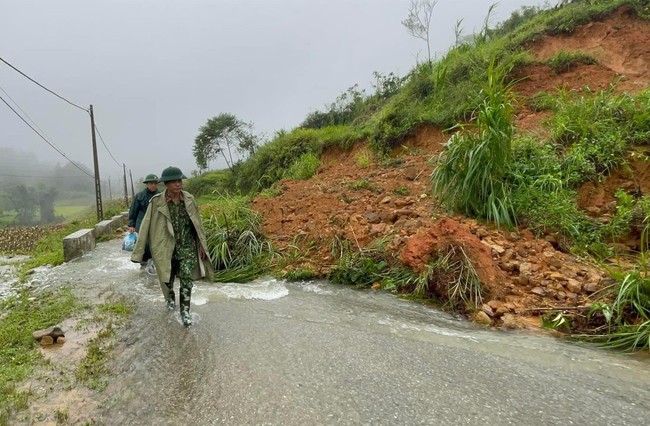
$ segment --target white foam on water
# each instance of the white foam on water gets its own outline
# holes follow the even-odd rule
[[[465,339],[474,342],[479,342],[476,338],[467,334],[463,333],[446,330],[436,326],[428,324],[424,324],[420,327],[415,325],[394,320],[389,318],[379,319],[378,324],[386,326],[395,331],[399,330],[403,331],[424,332],[449,337]]]
[[[209,300],[207,296],[201,295],[197,295],[195,292],[192,296],[191,303],[198,306],[207,304]]]
[[[300,287],[305,291],[308,292],[312,292],[317,294],[328,295],[332,295],[335,293],[332,291],[324,289],[321,285],[320,285],[313,283],[307,283],[309,284],[304,284]]]
[[[217,284],[209,287],[202,287],[195,292],[194,299],[201,302],[206,299],[205,303],[211,300],[223,298],[227,299],[250,300],[275,300],[289,295],[289,290],[285,287],[284,282],[280,282],[274,279],[263,279],[247,283],[238,284],[234,283]]]

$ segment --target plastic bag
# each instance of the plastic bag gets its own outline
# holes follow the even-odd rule
[[[135,245],[137,241],[137,233],[135,232],[131,232],[127,234],[126,234],[123,240],[122,245],[122,250],[132,252],[134,249]]]

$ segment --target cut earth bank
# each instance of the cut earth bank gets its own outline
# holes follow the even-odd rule
[[[422,126],[403,141],[402,146],[394,151],[392,166],[382,166],[375,163],[360,168],[358,158],[369,155],[364,143],[357,143],[350,152],[331,148],[323,154],[321,167],[313,178],[303,181],[283,180],[278,187],[281,194],[274,197],[256,197],[252,207],[264,217],[263,231],[278,249],[285,250],[300,245],[302,265],[325,277],[335,263],[330,250],[335,242],[346,241],[358,249],[370,247],[373,241],[384,240],[388,251],[417,272],[438,252],[452,246],[461,248],[469,257],[483,285],[484,302],[473,316],[477,322],[512,328],[541,326],[541,315],[551,310],[568,311],[585,314],[597,291],[612,282],[607,270],[588,259],[571,255],[553,235],[534,236],[526,227],[499,230],[487,224],[463,217],[447,215],[432,198],[429,177],[433,168],[431,159],[442,150],[450,135],[439,129]],[[559,87],[578,89],[588,86],[592,90],[606,89],[616,81],[615,91],[633,93],[647,87],[650,79],[650,25],[624,7],[600,22],[592,22],[579,28],[571,35],[545,36],[528,47],[538,62],[519,71],[514,91],[520,101],[514,124],[518,132],[532,132],[544,137],[547,133],[544,123],[549,113],[535,111],[524,102],[526,98],[541,91],[551,93]],[[578,189],[578,205],[596,220],[609,221],[615,211],[614,192],[620,188],[630,192],[650,193],[650,163],[630,157],[628,166],[614,171],[604,182],[589,182]],[[582,51],[594,56],[599,62],[594,65],[577,64],[567,72],[557,75],[542,61],[560,52]],[[638,236],[612,246],[620,250],[638,249]]]

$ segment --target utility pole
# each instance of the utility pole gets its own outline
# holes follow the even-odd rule
[[[124,197],[125,205],[127,208],[129,207],[128,198],[127,182],[126,175],[126,167],[124,162],[123,164],[123,168],[124,174],[123,172],[124,184]]]
[[[110,175],[108,180],[109,194],[109,200],[112,200],[112,192],[111,183],[111,179]]]
[[[93,107],[91,104],[89,110],[91,122],[92,143],[94,163],[94,177],[96,197],[96,203],[97,217],[98,221],[101,221],[103,217],[103,212],[101,194],[101,184],[99,170],[97,150],[95,129]]]
[[[131,169],[129,169],[129,174],[131,186],[131,191],[132,199],[135,195],[133,181],[132,176]]]

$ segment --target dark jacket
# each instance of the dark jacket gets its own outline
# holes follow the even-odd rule
[[[131,206],[129,212],[129,218],[128,227],[134,227],[138,233],[139,232],[140,226],[147,210],[149,202],[153,196],[160,192],[158,190],[152,192],[145,188],[145,189],[137,193],[134,198]]]

